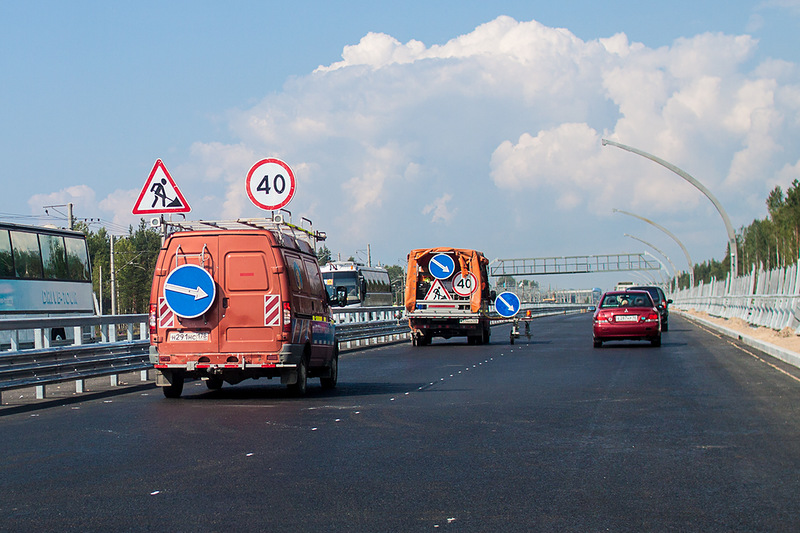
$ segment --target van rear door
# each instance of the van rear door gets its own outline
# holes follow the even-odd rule
[[[220,239],[219,248],[221,260],[218,282],[221,290],[219,341],[219,351],[223,353],[239,353],[278,352],[281,344],[282,297],[278,275],[272,267],[276,265],[269,239],[265,234],[237,234],[231,233]]]
[[[219,268],[218,237],[212,234],[206,235],[197,235],[185,235],[178,238],[172,238],[169,242],[169,248],[163,256],[163,262],[156,267],[155,275],[160,281],[158,285],[159,329],[164,335],[162,349],[164,353],[179,354],[216,353],[218,350],[217,327],[219,319],[219,293],[207,313],[195,318],[182,318],[167,307],[164,296],[164,284],[170,272],[183,265],[189,264],[201,266],[215,279],[214,274]]]

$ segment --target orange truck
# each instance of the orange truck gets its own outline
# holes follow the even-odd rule
[[[412,250],[408,255],[408,262],[405,295],[405,307],[415,347],[429,345],[433,337],[449,338],[466,335],[469,344],[484,344],[490,341],[490,328],[489,307],[495,295],[490,291],[487,271],[488,261],[481,252],[475,250],[441,247]]]
[[[325,289],[314,250],[315,241],[325,235],[272,219],[241,219],[234,221],[206,222],[186,222],[172,225],[179,228],[164,241],[156,263],[150,299],[150,359],[157,371],[156,383],[168,398],[180,397],[185,379],[202,379],[212,390],[250,378],[280,378],[281,382],[299,394],[305,393],[308,378],[319,377],[323,388],[335,388],[338,377],[338,351],[330,306],[334,303]]]

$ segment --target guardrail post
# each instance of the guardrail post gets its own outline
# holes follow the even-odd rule
[[[18,330],[14,330],[11,335],[10,337],[11,347],[11,351],[18,351],[19,349],[19,332]]]
[[[73,329],[73,333],[74,339],[73,344],[76,345],[82,345],[83,343],[82,327],[80,326],[74,326]]]
[[[43,385],[37,385],[35,388],[36,399],[45,399],[46,395],[45,386]]]
[[[113,387],[117,387],[118,385],[118,378],[119,378],[118,374],[112,374],[110,377],[110,386]]]
[[[40,349],[44,348],[44,339],[45,335],[43,334],[44,330],[40,328],[34,330],[34,349]]]
[[[84,392],[85,386],[85,380],[81,379],[77,379],[79,380],[76,380],[75,385],[76,393],[80,394]]]

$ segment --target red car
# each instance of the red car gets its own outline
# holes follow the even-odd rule
[[[648,291],[610,291],[603,295],[593,317],[593,341],[595,349],[601,347],[603,342],[607,341],[628,340],[649,340],[653,346],[661,346],[661,331],[660,314]]]

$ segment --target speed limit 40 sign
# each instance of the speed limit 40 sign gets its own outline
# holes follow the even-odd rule
[[[283,161],[273,158],[259,160],[250,170],[247,175],[246,184],[247,193],[251,201],[258,207],[265,210],[277,210],[287,205],[291,200],[294,194],[296,184],[295,177],[290,167]]]
[[[464,297],[470,296],[477,288],[477,280],[474,274],[467,272],[465,277],[461,272],[458,272],[454,278],[452,284],[454,292],[458,295]]]

